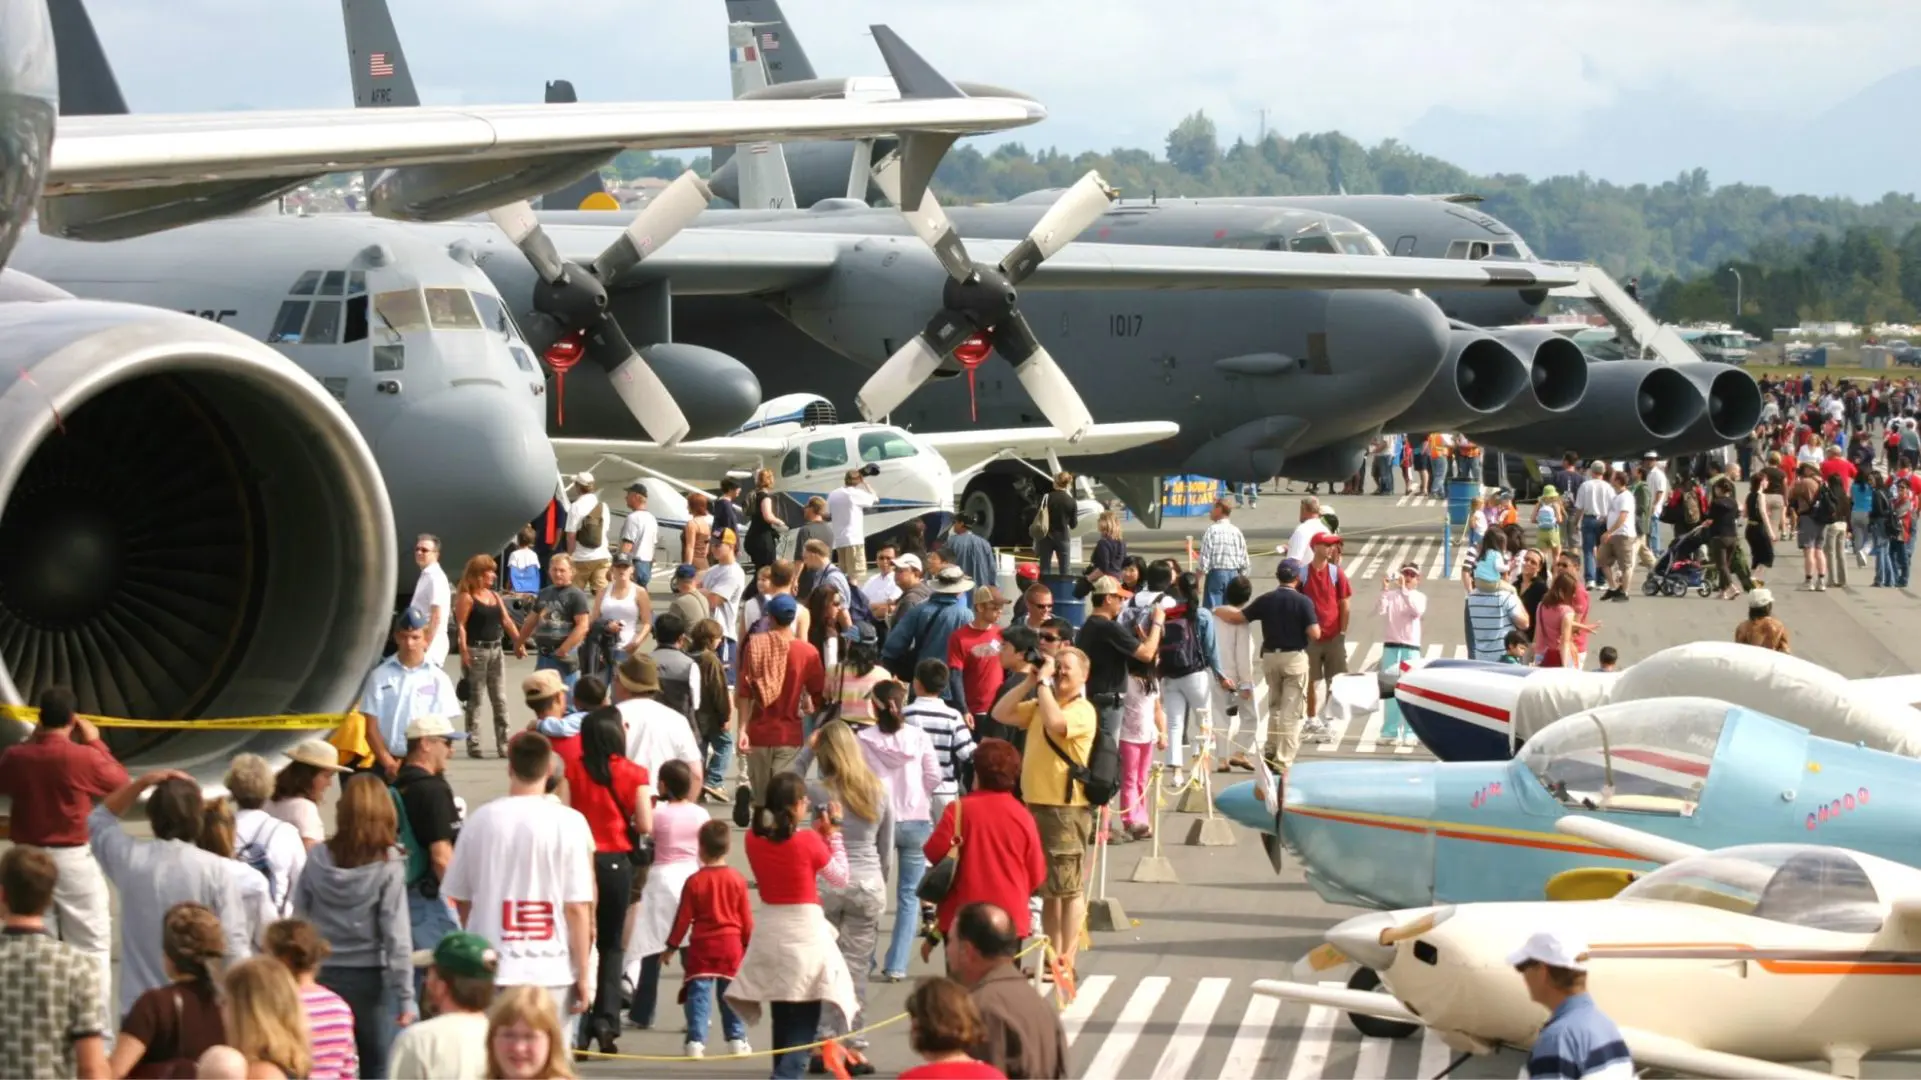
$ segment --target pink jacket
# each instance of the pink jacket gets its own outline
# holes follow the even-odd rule
[[[1422,643],[1422,621],[1427,603],[1425,595],[1418,591],[1404,589],[1398,586],[1382,590],[1377,605],[1377,613],[1384,618],[1382,642],[1389,644],[1399,644],[1419,647]]]
[[[856,735],[869,765],[881,778],[887,789],[896,823],[931,821],[931,796],[944,777],[930,736],[922,729],[910,723],[891,734],[882,733],[877,725],[862,726]]]

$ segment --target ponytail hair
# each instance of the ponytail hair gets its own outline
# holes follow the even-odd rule
[[[775,842],[784,842],[793,836],[798,826],[793,807],[807,794],[805,780],[794,772],[783,772],[774,776],[768,787],[763,805],[756,812],[751,831],[763,839]]]
[[[893,734],[899,731],[905,723],[902,711],[906,696],[906,687],[898,681],[887,680],[876,684],[870,693],[876,704],[875,716],[877,728],[884,734]]]

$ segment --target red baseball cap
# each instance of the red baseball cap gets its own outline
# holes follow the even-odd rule
[[[1329,544],[1340,545],[1343,541],[1338,535],[1328,532],[1323,532],[1316,535],[1311,541],[1311,545]]]
[[[1023,580],[1038,579],[1038,565],[1035,563],[1021,563],[1017,568],[1017,578]]]

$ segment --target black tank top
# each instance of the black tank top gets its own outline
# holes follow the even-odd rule
[[[469,646],[500,644],[503,636],[503,610],[498,600],[492,605],[482,604],[476,596],[465,620],[464,627]]]

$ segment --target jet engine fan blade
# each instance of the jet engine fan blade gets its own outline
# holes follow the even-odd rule
[[[712,198],[712,191],[693,171],[688,170],[657,194],[643,207],[620,237],[595,260],[592,270],[604,285],[613,283],[621,273],[642,261],[676,235],[706,209]]]

